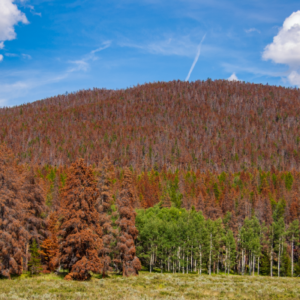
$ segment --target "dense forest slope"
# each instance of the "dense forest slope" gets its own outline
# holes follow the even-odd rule
[[[7,277],[28,270],[33,273],[39,270],[33,259],[43,264],[44,272],[51,272],[61,266],[70,272],[65,279],[90,279],[90,271],[104,275],[113,269],[125,276],[137,275],[142,265],[150,270],[158,268],[162,271],[212,273],[227,272],[287,276],[300,275],[300,159],[299,142],[300,90],[235,82],[206,80],[189,83],[181,82],[155,83],[117,91],[96,89],[56,97],[16,107],[0,109],[0,275]]]
[[[299,148],[300,90],[221,80],[217,81],[207,80],[190,83],[178,81],[147,84],[123,90],[94,89],[55,97],[16,107],[0,109],[0,142],[5,142],[23,162],[42,165],[66,165],[83,156],[88,164],[96,164],[107,156],[117,166],[131,166],[136,170],[160,170],[164,167],[174,169],[226,172],[236,172],[252,167],[268,171],[271,167],[283,171],[293,170],[300,171],[300,153]]]

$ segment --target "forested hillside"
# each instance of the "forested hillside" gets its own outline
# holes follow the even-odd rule
[[[96,89],[59,96],[16,107],[0,109],[0,142],[5,142],[17,154],[21,161],[34,164],[67,165],[82,156],[88,164],[97,163],[107,156],[115,166],[131,166],[136,170],[170,168],[216,171],[220,173],[224,171],[237,172],[250,167],[260,168],[267,171],[273,166],[279,170],[299,170],[299,146],[300,90],[236,82],[207,80],[191,83],[178,81],[147,84],[123,90],[112,90]]]
[[[59,96],[16,107],[0,109],[0,275],[7,277],[27,271],[32,273],[49,272],[67,270],[66,279],[87,280],[94,273],[101,273],[103,277],[113,270],[126,276],[137,275],[142,265],[149,270],[157,269],[170,272],[227,273],[289,276],[300,275],[299,221],[300,217],[300,155],[299,142],[300,90],[235,82],[206,80],[189,83],[183,82],[155,83],[117,91],[97,89]]]

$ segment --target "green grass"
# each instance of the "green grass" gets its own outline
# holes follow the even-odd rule
[[[29,278],[25,276],[11,280],[0,280],[0,300],[5,300],[12,299],[16,300],[23,299],[49,299],[54,300],[73,299],[77,300],[90,299],[130,299],[132,300],[139,299],[229,299],[300,299],[300,278],[285,278],[254,276],[222,275],[214,275],[210,276],[206,275],[168,274],[141,272],[139,276],[135,277],[125,278],[113,274],[109,278],[101,279],[94,277],[89,281],[85,282],[69,281],[65,281],[60,277],[53,274],[45,275]]]

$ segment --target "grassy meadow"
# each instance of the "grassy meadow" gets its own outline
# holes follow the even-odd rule
[[[52,274],[29,277],[24,276],[11,280],[0,280],[0,300],[5,300],[12,299],[16,300],[23,299],[47,299],[56,300],[73,299],[77,300],[90,299],[126,299],[130,300],[139,299],[240,299],[300,299],[300,278],[285,278],[254,276],[222,275],[214,275],[210,276],[206,275],[186,274],[163,274],[157,273],[141,272],[138,277],[123,278],[122,276],[112,275],[109,278],[101,279],[94,277],[89,281],[85,282],[71,281],[62,280],[62,277]]]

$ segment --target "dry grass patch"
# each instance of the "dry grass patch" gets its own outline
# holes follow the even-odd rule
[[[112,274],[109,278],[101,279],[94,277],[89,281],[85,282],[69,281],[65,281],[60,277],[52,274],[29,278],[23,277],[12,280],[0,280],[0,300],[39,299],[63,300],[72,299],[80,300],[87,299],[122,299],[127,300],[143,299],[147,300],[154,299],[167,299],[171,300],[186,299],[267,299],[300,299],[300,278],[277,278],[263,277],[214,275],[210,276],[206,275],[168,274],[161,274],[141,272],[140,276],[136,277],[125,278]]]

